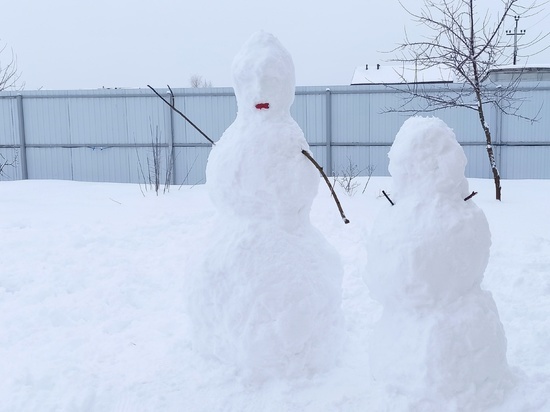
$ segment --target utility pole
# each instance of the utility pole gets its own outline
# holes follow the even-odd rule
[[[520,35],[524,35],[526,31],[522,30],[518,32],[518,22],[520,17],[518,16],[514,16],[515,22],[515,27],[513,32],[510,30],[506,30],[506,34],[509,35],[513,35],[514,37],[514,44],[513,61],[513,65],[516,65],[517,57],[518,46],[517,43],[517,36]]]

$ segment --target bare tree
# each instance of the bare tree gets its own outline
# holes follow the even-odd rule
[[[463,87],[442,86],[443,90],[435,93],[430,88],[417,85],[409,85],[407,89],[407,97],[402,107],[389,111],[414,112],[429,112],[451,107],[460,107],[476,111],[485,136],[487,153],[494,180],[497,200],[501,200],[500,176],[495,159],[491,131],[486,121],[486,107],[490,105],[495,107],[503,113],[520,117],[534,121],[538,115],[527,117],[519,113],[521,99],[514,98],[521,73],[508,83],[503,85],[495,85],[486,80],[491,70],[511,61],[509,50],[511,39],[505,35],[505,24],[509,16],[526,16],[536,13],[546,2],[540,4],[532,3],[528,6],[520,6],[518,0],[500,0],[500,10],[493,6],[490,12],[479,13],[475,0],[424,0],[424,6],[419,13],[412,12],[401,3],[406,12],[428,33],[418,41],[410,40],[405,32],[405,41],[394,50],[398,56],[394,61],[423,69],[435,67],[451,70]],[[539,42],[547,36],[538,35],[526,47]],[[413,101],[422,105],[413,110],[405,108]]]
[[[192,88],[208,88],[212,87],[212,82],[208,81],[201,76],[197,74],[195,74],[190,77],[190,84]]]
[[[17,68],[17,62],[16,57],[12,49],[10,55],[5,61],[4,55],[8,54],[7,50],[7,45],[0,45],[0,91],[5,90],[17,88],[17,83],[20,78],[20,74]]]

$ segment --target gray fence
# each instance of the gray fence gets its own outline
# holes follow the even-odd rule
[[[194,184],[204,182],[207,158],[211,147],[205,139],[182,118],[175,113],[148,89],[115,89],[87,91],[29,91],[0,93],[0,155],[7,160],[17,160],[16,167],[5,167],[3,179],[61,179],[91,181],[144,183],[148,180],[155,150],[159,148],[161,177],[163,181],[167,177],[175,184]],[[404,96],[403,92],[379,86],[339,86],[335,87],[298,87],[292,114],[304,131],[316,159],[330,174],[340,174],[351,166],[366,174],[369,168],[374,168],[374,175],[387,175],[387,153],[397,132],[407,116],[399,113],[386,113],[386,108],[399,107]],[[505,116],[490,107],[487,120],[493,132],[497,163],[503,178],[550,178],[550,106],[542,104],[550,97],[550,87],[522,85],[517,94],[523,100],[522,113],[528,116],[540,111],[537,122],[532,123],[515,117]],[[235,119],[237,107],[232,88],[208,89],[175,89],[172,97],[165,89],[159,90],[215,141]],[[472,177],[492,177],[486,156],[485,141],[476,112],[465,109],[446,109],[430,114],[442,118],[455,132],[468,157],[467,176]]]

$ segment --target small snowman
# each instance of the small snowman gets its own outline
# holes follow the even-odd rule
[[[304,376],[329,369],[335,363],[343,333],[343,320],[341,301],[342,266],[336,251],[310,222],[309,213],[319,185],[319,172],[301,152],[309,148],[302,131],[290,114],[295,89],[294,68],[291,56],[273,35],[259,31],[248,40],[234,59],[232,68],[238,111],[235,121],[225,132],[210,154],[206,171],[208,191],[218,213],[203,254],[199,255],[188,285],[188,310],[194,329],[195,346],[204,354],[236,367],[247,380],[263,380],[270,377]]]
[[[414,117],[405,122],[398,133],[389,154],[393,187],[391,198],[395,204],[382,210],[374,224],[368,242],[368,260],[365,278],[372,297],[383,304],[383,313],[372,334],[370,351],[372,372],[375,379],[408,399],[408,410],[429,411],[483,411],[490,405],[499,402],[510,378],[506,356],[507,342],[492,295],[480,287],[489,258],[491,235],[485,215],[469,197],[468,183],[464,175],[466,158],[451,129],[441,119]]]

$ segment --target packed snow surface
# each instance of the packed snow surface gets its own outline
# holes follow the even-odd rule
[[[329,370],[335,363],[340,353],[343,336],[342,287],[343,268],[336,250],[310,222],[310,209],[319,187],[319,173],[301,151],[310,149],[303,133],[289,113],[294,96],[294,68],[290,55],[273,35],[260,31],[252,36],[235,58],[233,65],[238,111],[236,120],[225,132],[210,154],[206,170],[207,180],[206,186],[217,209],[216,221],[212,224],[203,244],[195,251],[185,297],[193,330],[194,347],[204,355],[237,367],[238,372],[248,383],[258,383],[270,377],[304,377]]]
[[[351,224],[344,225],[326,188],[321,185],[312,206],[311,221],[338,251],[344,266],[343,309],[345,320],[345,339],[338,364],[327,372],[309,377],[268,379],[261,385],[249,385],[236,377],[234,368],[215,360],[206,359],[192,348],[192,332],[183,299],[190,274],[189,258],[217,214],[204,185],[176,188],[158,197],[149,191],[143,196],[138,185],[43,181],[0,182],[0,412],[67,411],[71,412],[244,411],[372,412],[407,411],[410,393],[390,392],[371,376],[369,340],[382,314],[381,305],[372,297],[362,278],[368,259],[365,240],[379,211],[386,211],[389,205],[381,190],[393,197],[392,179],[373,177],[364,192],[348,198],[343,191],[337,191]],[[480,193],[473,199],[487,216],[492,235],[491,253],[482,285],[494,298],[508,341],[508,361],[518,381],[505,395],[502,404],[486,411],[513,412],[544,412],[549,410],[550,376],[550,223],[548,216],[550,180],[503,181],[503,202],[495,201],[492,180],[469,179],[470,188]],[[402,329],[401,340],[417,340],[414,323]]]
[[[466,158],[451,129],[438,118],[412,117],[405,122],[396,137],[389,154],[393,186],[392,199],[395,205],[387,204],[379,214],[368,238],[368,262],[365,279],[373,297],[382,303],[384,311],[371,336],[371,364],[373,375],[379,382],[387,384],[389,390],[408,394],[411,410],[439,411],[445,408],[458,411],[482,411],[492,404],[498,404],[512,382],[506,358],[506,338],[495,303],[490,293],[480,288],[490,253],[491,235],[486,217],[473,198],[465,201],[468,194],[468,183],[464,175]]]

